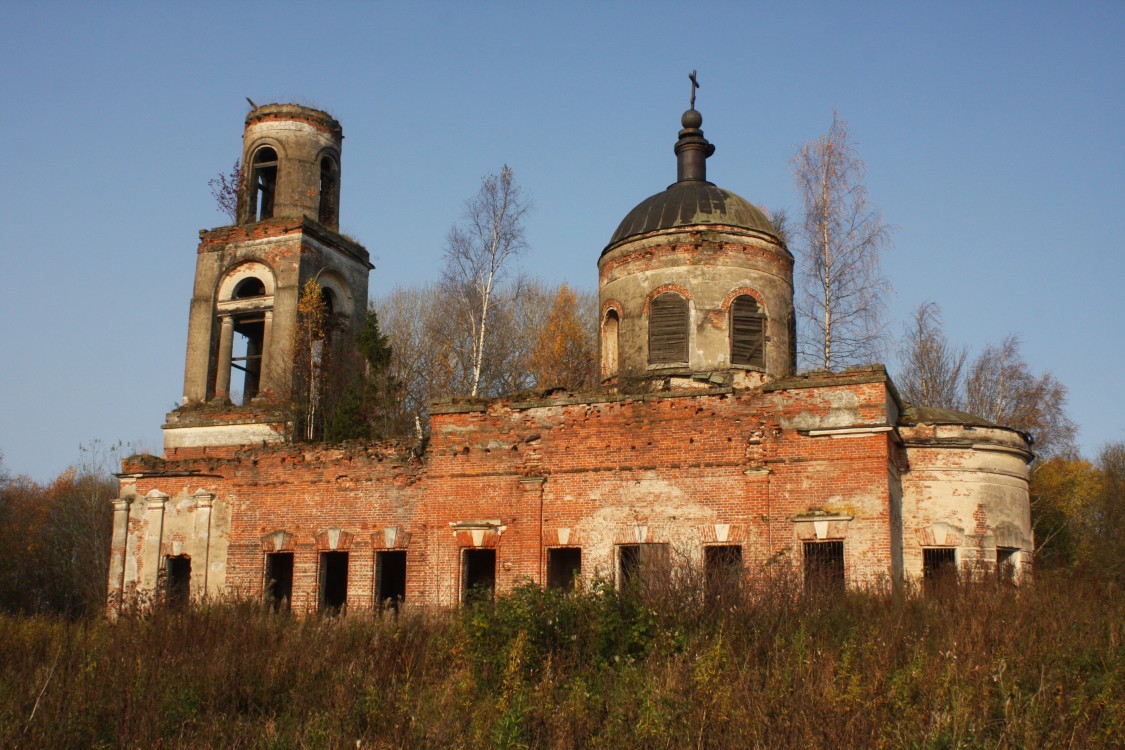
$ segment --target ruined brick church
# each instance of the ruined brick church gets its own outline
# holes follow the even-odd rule
[[[237,224],[201,232],[189,319],[183,405],[166,416],[163,457],[137,456],[124,461],[115,511],[108,584],[112,601],[137,595],[175,600],[208,595],[254,597],[299,612],[371,609],[387,602],[451,606],[475,592],[502,592],[527,581],[560,588],[601,578],[622,586],[673,568],[696,571],[704,581],[754,578],[770,560],[785,560],[798,574],[839,587],[925,578],[943,571],[1000,565],[1019,574],[1030,564],[1032,547],[1027,468],[1031,455],[1026,435],[964,414],[904,404],[882,365],[837,372],[795,374],[794,259],[767,216],[750,202],[706,180],[706,160],[713,152],[695,107],[684,113],[676,144],[677,180],[627,213],[598,257],[602,390],[492,399],[443,399],[431,405],[430,436],[423,449],[403,450],[392,444],[296,444],[287,442],[284,418],[272,407],[294,382],[290,350],[301,287],[315,278],[334,316],[354,332],[364,315],[371,266],[366,248],[338,232],[342,128],[330,115],[301,105],[254,107],[245,122]],[[625,373],[647,386],[621,388]]]

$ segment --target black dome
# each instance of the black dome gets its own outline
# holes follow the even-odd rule
[[[736,194],[722,189],[709,182],[697,181],[676,182],[667,189],[642,201],[626,215],[609,242],[609,247],[629,237],[663,229],[702,224],[728,225],[762,232],[777,238],[777,233],[766,213]]]

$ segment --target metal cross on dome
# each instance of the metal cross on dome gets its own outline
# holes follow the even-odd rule
[[[692,87],[690,99],[690,109],[694,110],[695,108],[696,90],[701,87],[697,79],[697,71],[693,70],[689,75],[689,79],[691,80]]]

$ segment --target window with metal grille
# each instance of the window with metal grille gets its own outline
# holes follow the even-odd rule
[[[955,548],[923,548],[923,576],[926,586],[940,585],[957,580],[957,566]]]
[[[765,367],[765,337],[766,319],[755,299],[748,295],[741,295],[734,300],[730,306],[731,364],[759,367]]]
[[[649,364],[665,364],[686,363],[688,359],[689,331],[689,314],[687,300],[676,293],[663,293],[651,301],[649,313]]]
[[[804,570],[806,591],[833,592],[843,590],[845,585],[844,542],[840,541],[804,542]]]

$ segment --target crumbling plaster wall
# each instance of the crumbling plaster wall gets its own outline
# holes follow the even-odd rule
[[[793,372],[793,313],[792,258],[786,250],[766,235],[733,228],[710,227],[706,229],[666,231],[617,245],[599,259],[599,299],[603,313],[612,302],[621,305],[619,362],[622,373],[683,370],[674,366],[650,366],[648,362],[648,303],[655,290],[677,291],[689,298],[690,332],[688,371],[699,372],[731,369],[728,308],[735,292],[751,289],[768,315],[765,371],[776,378]]]
[[[110,571],[110,591],[129,595],[141,593],[147,596],[157,595],[165,587],[166,557],[186,556],[191,562],[191,597],[220,596],[227,593],[227,551],[231,521],[230,505],[202,487],[192,490],[190,485],[170,482],[163,485],[175,494],[170,494],[154,487],[141,494],[137,491],[138,475],[122,475],[120,496],[115,509]]]
[[[1019,571],[1026,572],[1031,564],[1033,542],[1028,491],[1028,462],[1031,457],[1024,438],[1012,429],[972,426],[922,424],[901,429],[909,470],[903,476],[903,565],[908,576],[921,577],[923,570],[922,549],[928,547],[950,547],[955,549],[959,568],[968,571],[979,565],[985,570],[993,570],[997,546],[1020,550],[1013,561]]]

